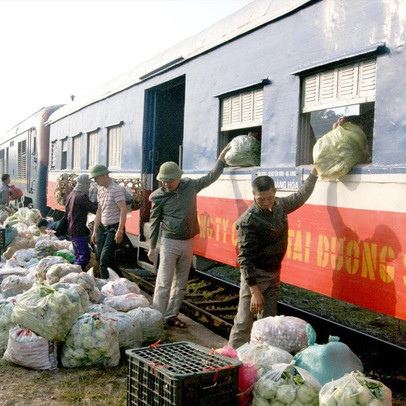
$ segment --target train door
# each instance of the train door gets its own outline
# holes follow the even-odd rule
[[[145,188],[150,192],[154,191],[158,186],[158,182],[156,179],[161,164],[168,161],[173,161],[182,166],[182,154],[184,119],[185,89],[185,77],[183,76],[156,87],[152,88],[145,91],[143,147],[142,181]],[[149,204],[141,212],[141,235],[138,244],[138,250],[137,261],[138,267],[156,272],[158,261],[153,264],[149,262],[147,255],[149,247]]]
[[[181,77],[154,88],[146,90],[145,97],[145,106],[143,144],[143,163],[142,174],[143,182],[147,190],[154,190],[159,186],[156,178],[161,164],[167,161],[173,161],[182,166],[182,155],[184,116],[185,90],[185,76]]]

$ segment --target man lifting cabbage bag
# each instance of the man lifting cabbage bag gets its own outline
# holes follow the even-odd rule
[[[151,225],[151,238],[148,256],[151,262],[155,262],[155,251],[160,227],[162,223],[162,236],[160,250],[160,261],[153,300],[153,307],[162,313],[167,324],[181,328],[185,328],[186,324],[177,317],[181,305],[186,292],[186,288],[193,252],[193,239],[199,232],[197,213],[196,196],[202,189],[207,187],[218,179],[223,171],[225,164],[224,157],[230,147],[229,143],[220,154],[214,167],[209,174],[197,179],[181,178],[183,172],[175,162],[167,162],[161,165],[157,178],[162,183],[162,187],[154,191],[149,197],[152,204],[150,219]]]
[[[250,333],[253,323],[254,314],[258,314],[258,318],[262,318],[276,315],[277,300],[279,292],[281,263],[286,251],[288,242],[288,224],[287,215],[300,207],[308,200],[314,189],[317,178],[317,169],[313,167],[310,174],[301,187],[298,192],[282,198],[275,197],[276,191],[273,179],[268,176],[261,176],[256,178],[253,183],[253,192],[254,202],[239,218],[236,225],[238,232],[238,260],[241,272],[240,296],[238,308],[233,327],[230,334],[229,345],[236,349],[250,340]]]

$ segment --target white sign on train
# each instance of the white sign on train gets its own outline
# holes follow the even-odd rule
[[[252,174],[252,182],[256,177],[263,176],[270,176],[274,180],[276,189],[282,191],[297,191],[300,187],[302,183],[302,170],[297,168],[265,168]]]

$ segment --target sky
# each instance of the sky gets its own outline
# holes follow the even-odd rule
[[[117,77],[159,53],[205,29],[214,23],[247,5],[251,0],[31,0],[0,0],[0,139],[4,137],[7,131],[44,106],[69,103],[71,94],[78,96]]]

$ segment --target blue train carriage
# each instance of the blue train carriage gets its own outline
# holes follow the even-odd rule
[[[307,204],[289,216],[289,247],[283,263],[282,281],[400,318],[406,319],[406,164],[405,112],[402,108],[406,78],[405,28],[406,22],[405,4],[399,3],[395,6],[384,0],[323,0],[319,1],[289,0],[282,1],[257,0],[235,13],[84,97],[57,111],[50,117],[51,135],[51,166],[48,191],[48,205],[56,206],[52,192],[58,175],[64,171],[87,171],[94,163],[107,164],[116,177],[140,176],[149,192],[157,188],[156,175],[161,163],[170,160],[178,162],[188,177],[197,177],[208,172],[224,145],[236,135],[252,133],[261,141],[261,162],[259,167],[227,168],[221,178],[198,195],[198,212],[201,230],[195,245],[195,254],[227,264],[236,265],[236,221],[252,201],[251,182],[254,177],[266,173],[275,177],[279,196],[285,196],[298,189],[308,175],[312,162],[312,150],[315,140],[331,129],[332,124],[343,114],[361,117],[368,140],[370,156],[340,180],[320,180]],[[139,265],[146,266],[145,252],[148,247],[148,213],[133,212],[127,227],[134,244],[139,247]]]
[[[49,128],[44,125],[51,114],[61,106],[57,105],[42,108],[9,130],[0,145],[0,170],[1,174],[8,173],[11,178],[11,184],[13,184],[22,190],[24,194],[21,203],[25,206],[31,204],[45,215],[47,210],[46,203],[46,193],[48,166],[49,146]]]

